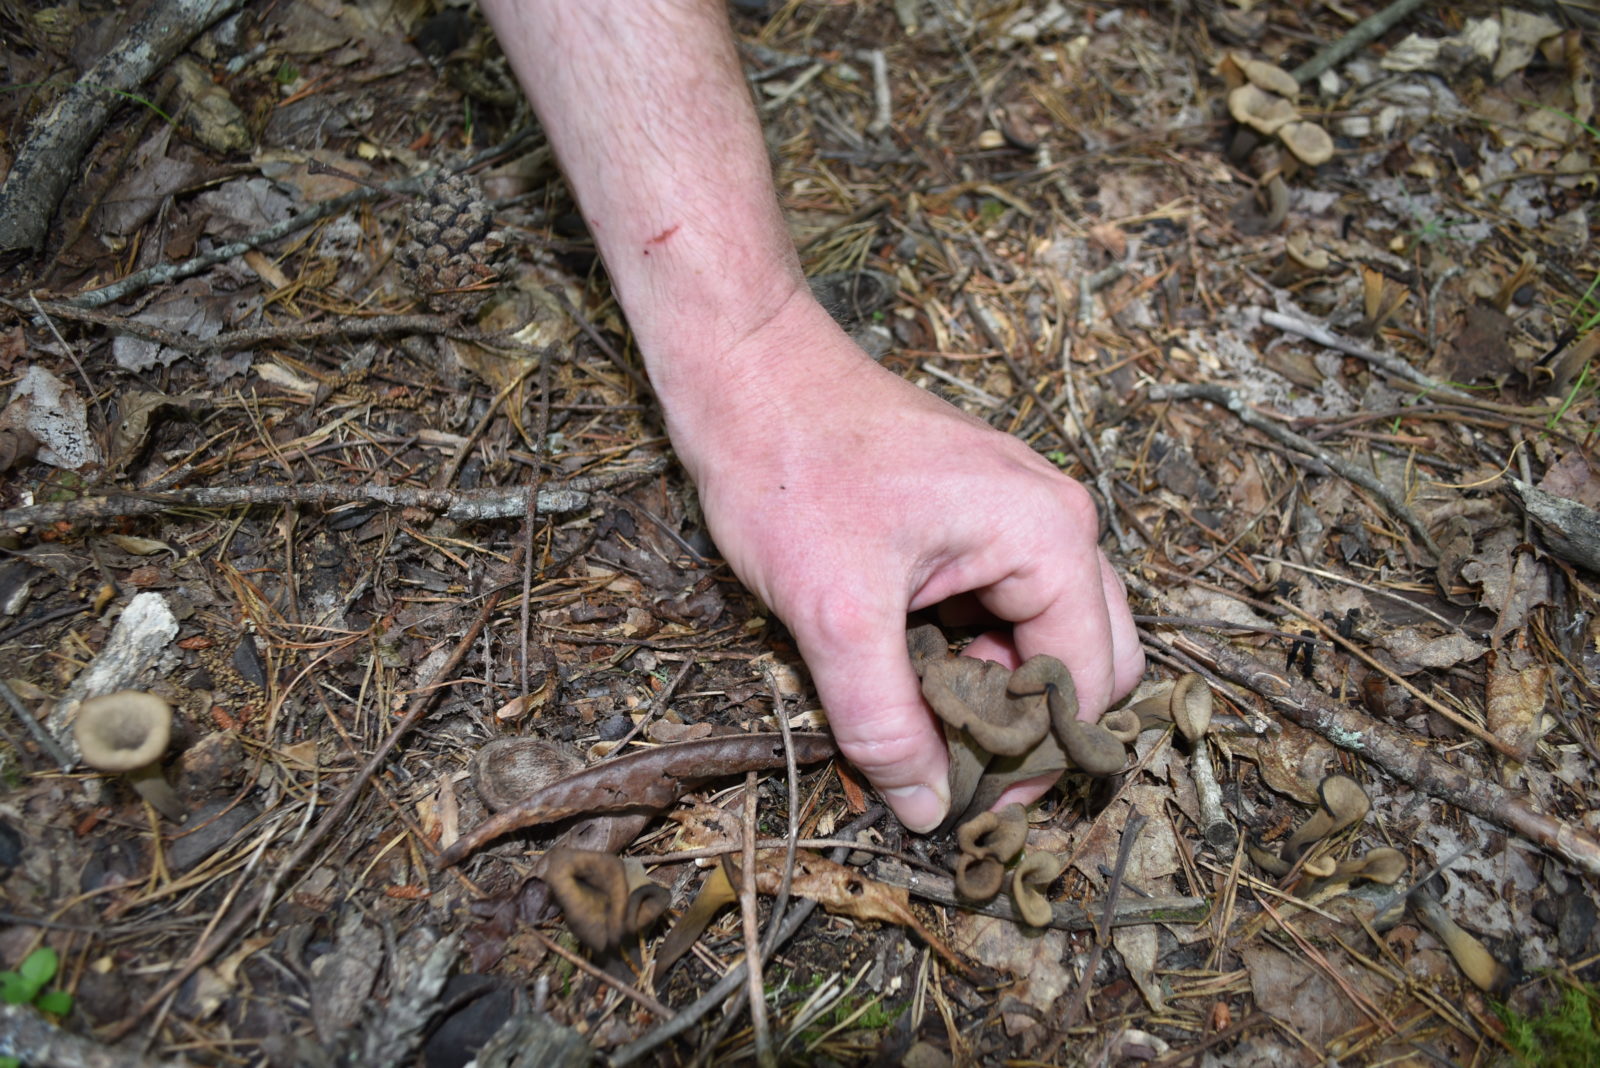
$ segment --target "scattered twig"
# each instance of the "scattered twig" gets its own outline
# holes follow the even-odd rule
[[[1291,72],[1295,80],[1303,85],[1316,79],[1322,74],[1380,37],[1423,5],[1426,0],[1396,0],[1386,8],[1362,20],[1349,30],[1345,35]]]
[[[618,741],[603,761],[613,761],[620,757],[630,741],[641,733],[654,719],[665,711],[678,687],[694,667],[696,662],[693,656],[685,658],[678,671],[664,685],[645,712]]]
[[[622,1068],[643,1058],[660,1046],[687,1031],[738,988],[745,980],[745,962],[741,961],[730,969],[695,1002],[681,1010],[670,1020],[611,1055],[610,1062],[613,1068]],[[784,919],[777,941],[779,946],[794,934],[817,907],[817,901],[806,899],[797,902]],[[841,838],[850,838],[876,823],[886,811],[880,805],[873,805],[861,816],[839,832]],[[848,847],[837,847],[828,858],[841,864],[850,851]]]
[[[334,337],[365,338],[395,334],[440,336],[489,344],[511,345],[507,331],[484,331],[447,316],[425,314],[356,316],[345,315],[314,322],[279,323],[224,332],[204,339],[162,328],[135,318],[81,307],[70,301],[40,301],[30,295],[28,305],[20,301],[3,302],[22,311],[31,305],[37,312],[99,326],[146,340],[196,356],[263,347],[267,345],[321,340]]]
[[[329,834],[342,823],[370,781],[401,740],[421,719],[444,689],[430,686],[416,694],[407,710],[321,819],[314,825],[279,868],[280,873],[289,873],[307,860]],[[190,955],[132,1015],[111,1029],[108,1037],[114,1041],[128,1034],[144,1018],[158,1007],[199,969],[234,938],[256,914],[267,906],[276,888],[277,879],[269,879],[244,902],[238,905],[223,919],[221,909],[214,927]],[[446,679],[451,677],[486,626],[506,591],[498,590],[486,596],[483,607],[434,677]]]
[[[358,501],[375,501],[392,507],[426,509],[460,522],[519,517],[527,513],[528,488],[515,486],[470,491],[426,489],[402,486],[318,484],[207,487],[151,493],[132,491],[10,509],[0,513],[0,528],[32,527],[62,522],[81,523],[199,508],[223,508],[281,503],[335,505]],[[666,461],[659,458],[631,468],[569,479],[540,489],[536,495],[538,512],[547,515],[567,514],[588,507],[594,492],[653,475],[665,469]]]
[[[662,1019],[670,1020],[675,1015],[673,1011],[651,995],[631,984],[622,981],[596,966],[579,954],[575,953],[549,937],[535,927],[526,928],[545,949],[554,953],[586,974],[610,987]]]
[[[11,708],[29,734],[39,746],[57,765],[63,771],[69,771],[75,764],[74,760],[22,702],[15,692],[4,680],[0,678],[0,696]]]
[[[242,6],[240,0],[162,0],[126,31],[119,41],[32,123],[27,140],[19,148],[0,193],[0,250],[37,249],[42,245],[61,198],[80,171],[80,161],[112,113],[153,74],[165,67],[190,41],[217,20]]]
[[[1142,812],[1134,809],[1127,820],[1123,830],[1115,865],[1107,887],[1102,913],[1096,928],[1095,944],[1086,962],[1076,990],[1066,1012],[1065,1027],[1070,1028],[1080,1023],[1087,1008],[1088,996],[1102,956],[1109,943],[1126,866],[1147,818]]]
[[[776,1060],[772,1050],[764,988],[761,938],[758,915],[756,877],[757,797],[759,782],[757,772],[746,773],[743,812],[743,839],[741,885],[738,889],[747,975],[746,990],[758,1064],[763,1068],[775,1068]]]
[[[1188,632],[1171,635],[1172,645],[1208,663],[1220,676],[1264,696],[1289,720],[1362,757],[1396,778],[1502,828],[1517,833],[1591,874],[1600,874],[1600,843],[1587,833],[1562,820],[1535,810],[1525,796],[1516,795],[1492,782],[1471,777],[1415,743],[1414,737],[1353,709],[1336,703],[1310,684],[1267,666],[1254,658],[1203,635]]]
[[[576,306],[571,301],[560,286],[551,286],[546,289],[585,335],[617,369],[626,375],[638,389],[641,398],[648,398],[654,394],[648,382],[638,369],[632,366]]]
[[[776,675],[768,666],[763,670],[773,701],[774,715],[777,720],[784,747],[787,794],[787,822],[783,876],[775,899],[763,948],[767,955],[772,954],[777,938],[779,918],[784,914],[789,900],[799,836],[799,790],[797,761],[795,756],[792,732],[788,720],[787,710]]]
[[[1379,499],[1412,533],[1430,554],[1437,558],[1439,550],[1425,526],[1405,502],[1372,473],[1262,415],[1246,404],[1237,391],[1223,385],[1182,383],[1152,386],[1147,395],[1153,400],[1202,399],[1226,408],[1247,425],[1262,431],[1287,446],[1314,458],[1342,477],[1366,489]]]
[[[1395,377],[1405,379],[1435,394],[1470,401],[1475,400],[1471,394],[1432,377],[1414,367],[1403,359],[1380,351],[1335,334],[1324,325],[1310,320],[1263,308],[1260,312],[1261,321],[1267,325],[1313,341],[1323,346],[1360,359]]]

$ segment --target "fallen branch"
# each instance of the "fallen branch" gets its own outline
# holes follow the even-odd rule
[[[207,487],[147,494],[130,491],[0,511],[0,528],[33,527],[63,522],[83,523],[194,508],[211,509],[286,503],[329,506],[369,500],[395,508],[420,508],[460,522],[521,517],[528,511],[527,487],[513,486],[474,491],[436,490],[399,486],[317,484],[222,487]],[[545,515],[566,514],[589,507],[594,492],[613,488],[663,471],[667,461],[659,459],[631,468],[578,477],[543,486],[537,493],[537,512]]]
[[[400,742],[421,719],[445,690],[441,687],[426,686],[413,698],[407,710],[332,805],[262,886],[223,917],[219,916],[209,934],[169,976],[129,1017],[109,1030],[108,1037],[113,1042],[127,1035],[141,1020],[156,1009],[248,925],[252,918],[266,913],[281,879],[293,872],[311,856],[333,830],[342,823],[377,772]],[[503,589],[491,592],[484,600],[483,607],[436,673],[436,678],[450,679],[481,635],[507,591]],[[511,563],[518,566],[523,549],[519,547]]]
[[[1302,85],[1317,79],[1321,74],[1342,62],[1351,55],[1370,44],[1422,6],[1425,0],[1396,0],[1386,8],[1360,21],[1342,37],[1293,71],[1291,76]]]
[[[641,1059],[663,1044],[684,1033],[741,986],[746,981],[747,971],[746,962],[741,960],[730,969],[698,999],[652,1031],[609,1055],[609,1063],[615,1068],[622,1068]],[[774,949],[792,937],[817,907],[817,900],[805,899],[797,902],[784,918],[774,944]],[[869,828],[881,818],[885,810],[875,803],[861,816],[839,831],[839,837],[848,839]],[[850,852],[850,847],[837,847],[828,856],[834,863],[843,863]]]
[[[1406,503],[1372,473],[1262,415],[1246,404],[1237,391],[1225,386],[1210,384],[1175,384],[1151,386],[1147,396],[1156,401],[1202,399],[1226,408],[1248,426],[1262,431],[1282,444],[1316,459],[1341,477],[1366,489],[1379,499],[1412,533],[1435,559],[1439,556],[1439,549],[1424,525]]]
[[[1220,676],[1266,697],[1285,718],[1356,754],[1392,776],[1495,825],[1522,836],[1591,874],[1600,874],[1600,841],[1563,821],[1534,809],[1525,796],[1515,794],[1492,782],[1473,777],[1436,756],[1409,734],[1335,702],[1309,684],[1272,668],[1249,655],[1207,637],[1183,631],[1168,638],[1173,647],[1208,664]]]
[[[0,1056],[16,1058],[24,1064],[62,1068],[179,1068],[193,1063],[188,1061],[161,1060],[105,1046],[87,1038],[67,1032],[51,1024],[31,1006],[0,1003]]]
[[[0,250],[40,249],[64,192],[80,171],[79,164],[114,109],[155,73],[165,68],[188,43],[212,23],[242,6],[242,0],[160,0],[123,38],[34,121],[0,191]]]

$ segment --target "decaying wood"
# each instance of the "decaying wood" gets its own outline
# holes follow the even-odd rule
[[[123,95],[135,92],[151,75],[167,66],[188,43],[212,23],[242,6],[242,0],[161,0],[135,26],[73,86],[36,119],[0,190],[0,250],[41,248],[57,205],[79,169],[79,163],[115,108],[126,103]]]
[[[122,493],[10,509],[0,512],[0,528],[11,529],[63,522],[80,523],[198,508],[223,508],[288,503],[329,506],[367,500],[398,508],[421,508],[460,522],[519,517],[527,513],[529,493],[522,487],[498,487],[482,490],[433,490],[401,486],[323,484],[319,485],[265,485],[241,487],[201,487],[148,494]],[[537,492],[538,513],[559,516],[589,507],[593,493],[657,474],[666,467],[665,461],[653,460],[634,467],[546,484]]]
[[[1253,657],[1202,635],[1186,632],[1170,636],[1171,646],[1206,663],[1219,675],[1268,698],[1279,712],[1301,727],[1313,730],[1339,747],[1359,755],[1392,776],[1495,825],[1518,834],[1591,874],[1600,874],[1600,842],[1566,822],[1533,809],[1526,799],[1486,780],[1475,778],[1434,755],[1412,736],[1331,700],[1306,682],[1272,668]]]
[[[452,866],[493,839],[519,829],[581,816],[635,810],[661,810],[671,805],[697,784],[715,778],[785,766],[783,739],[776,733],[708,738],[656,747],[595,765],[536,792],[521,803],[503,811],[465,835],[440,854],[439,865]],[[795,759],[800,763],[813,763],[833,756],[837,749],[830,734],[798,733],[792,735]]]
[[[15,1057],[24,1064],[65,1068],[181,1068],[193,1062],[153,1058],[101,1045],[91,1039],[71,1033],[50,1023],[32,1006],[0,1003],[0,1057]]]

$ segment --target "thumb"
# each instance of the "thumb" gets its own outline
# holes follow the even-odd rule
[[[942,731],[924,700],[907,652],[904,614],[896,612],[856,619],[841,626],[837,615],[825,625],[792,630],[809,669],[841,752],[867,777],[907,829],[920,833],[930,831],[942,822],[949,804],[947,776],[948,759]]]

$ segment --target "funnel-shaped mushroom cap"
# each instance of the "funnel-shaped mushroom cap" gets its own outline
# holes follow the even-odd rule
[[[1281,125],[1277,132],[1281,140],[1299,160],[1311,166],[1318,166],[1331,160],[1334,154],[1335,146],[1329,134],[1317,124],[1304,121],[1290,121]]]
[[[1196,673],[1187,673],[1179,678],[1173,688],[1171,700],[1172,717],[1181,733],[1192,743],[1196,742],[1206,734],[1209,729],[1213,711],[1212,692],[1203,677]]]
[[[1235,61],[1250,83],[1262,89],[1291,99],[1299,93],[1299,85],[1292,75],[1276,65],[1262,61],[1244,57],[1234,57]]]
[[[626,938],[644,930],[664,912],[669,900],[666,889],[650,881],[638,863],[629,864],[613,854],[559,847],[546,854],[546,880],[572,931],[586,947],[601,955],[617,949]]]
[[[1237,121],[1267,135],[1273,134],[1286,124],[1295,121],[1299,115],[1293,104],[1281,97],[1263,90],[1252,84],[1246,83],[1231,91],[1228,97],[1229,114]]]
[[[997,811],[983,811],[957,828],[957,840],[961,853],[955,864],[955,883],[958,894],[967,899],[981,902],[992,899],[1003,887],[1005,866],[1024,848],[1027,832],[1026,811],[1020,803],[1012,803]]]
[[[110,772],[128,772],[154,764],[165,752],[171,740],[172,708],[166,701],[148,692],[124,690],[83,701],[74,724],[74,735],[86,764],[99,770]]]
[[[1048,713],[1042,702],[1029,696],[1008,693],[1007,685],[1013,674],[998,663],[966,657],[927,661],[923,666],[922,693],[942,721],[967,731],[987,752],[1004,755],[1020,755],[1032,749],[1049,729]]]
[[[1320,805],[1316,812],[1292,834],[1285,844],[1282,858],[1292,863],[1314,843],[1361,821],[1370,809],[1370,800],[1359,783],[1347,776],[1335,774],[1324,778],[1319,786]]]
[[[1036,928],[1048,925],[1053,915],[1050,903],[1043,891],[1065,870],[1065,858],[1048,852],[1039,852],[1026,855],[1013,872],[1012,885],[1012,898],[1025,923]]]

